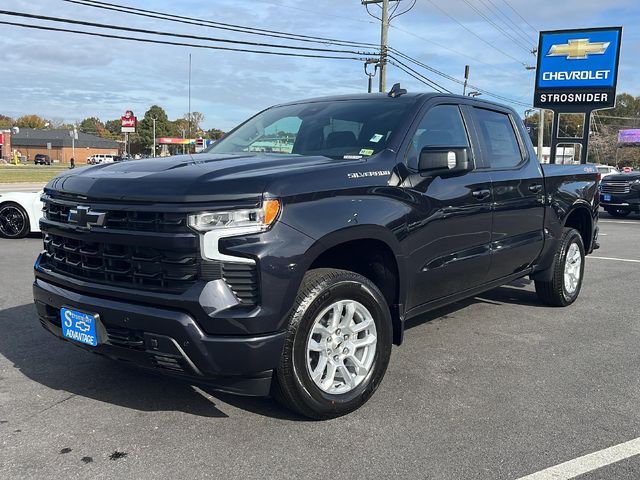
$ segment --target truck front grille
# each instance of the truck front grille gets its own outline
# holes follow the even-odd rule
[[[253,305],[259,302],[259,285],[256,265],[203,260],[200,252],[198,234],[187,227],[187,214],[147,210],[150,206],[130,205],[108,205],[86,199],[55,198],[46,194],[43,198],[43,218],[41,228],[44,234],[44,254],[41,261],[42,267],[58,274],[92,283],[143,290],[172,293],[182,293],[199,281],[224,280],[241,304]],[[81,228],[75,223],[69,221],[69,212],[81,205],[93,212],[105,213],[104,225]]]
[[[626,181],[611,181],[607,182],[601,182],[601,192],[611,194],[625,194],[630,192],[630,182]]]
[[[53,234],[45,234],[44,240],[45,256],[45,266],[50,269],[69,276],[93,282],[118,286],[135,287],[143,289],[169,291],[184,291],[200,277],[200,272],[203,262],[199,258],[198,252],[184,252],[156,249],[139,246],[104,243],[94,243]],[[206,261],[206,275],[208,280],[221,278],[221,264],[211,265]]]
[[[152,232],[188,232],[187,219],[186,215],[182,213],[170,213],[151,211],[107,210],[106,222],[104,227],[114,230],[122,230]],[[43,214],[44,219],[63,224],[70,224],[69,219],[69,212],[73,207],[68,203],[54,200],[50,198],[44,201]],[[106,210],[96,206],[98,210]]]

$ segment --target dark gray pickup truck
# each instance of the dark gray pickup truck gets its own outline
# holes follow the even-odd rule
[[[383,379],[394,343],[401,344],[406,319],[530,275],[542,302],[557,306],[571,305],[580,293],[586,255],[597,247],[598,177],[594,166],[540,166],[522,122],[511,108],[467,97],[432,94],[409,94],[395,87],[391,94],[353,95],[300,101],[268,108],[239,126],[206,153],[102,165],[61,173],[44,190],[44,250],[35,263],[34,297],[41,325],[55,335],[87,350],[154,371],[235,393],[275,396],[299,414],[318,419],[343,415],[366,403]]]

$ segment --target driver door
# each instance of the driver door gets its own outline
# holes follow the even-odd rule
[[[412,280],[408,301],[408,309],[473,288],[485,282],[490,264],[490,250],[492,215],[492,190],[490,174],[485,170],[477,169],[475,163],[476,155],[470,138],[468,125],[459,105],[439,104],[428,109],[418,124],[408,148],[407,165],[413,172],[410,179],[412,193],[417,202],[408,219],[408,229],[407,250]],[[420,153],[424,147],[456,151],[465,150],[470,163],[469,167],[463,171],[420,171]]]

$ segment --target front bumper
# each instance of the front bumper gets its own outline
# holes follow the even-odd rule
[[[631,190],[631,192],[622,194],[600,194],[600,206],[606,209],[608,208],[640,212],[640,192]]]
[[[34,298],[39,318],[43,327],[58,337],[84,349],[149,370],[230,392],[251,395],[265,395],[269,393],[272,374],[279,362],[284,343],[284,332],[259,335],[235,336],[225,335],[215,336],[204,333],[192,315],[183,311],[112,300],[71,291],[37,277],[33,285]],[[60,324],[60,308],[64,306],[99,315],[98,336],[98,346],[94,347],[63,339]]]

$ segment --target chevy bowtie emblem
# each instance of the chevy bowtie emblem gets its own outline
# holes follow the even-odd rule
[[[552,45],[547,55],[548,56],[564,56],[568,59],[586,59],[590,55],[600,55],[604,54],[611,42],[596,42],[590,43],[589,39],[570,39],[567,44],[558,44]]]
[[[91,210],[90,207],[84,206],[79,206],[75,209],[70,209],[68,216],[68,222],[71,224],[75,224],[80,228],[89,229],[93,226],[104,226],[106,219],[106,212],[96,212]]]

